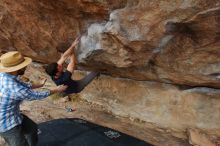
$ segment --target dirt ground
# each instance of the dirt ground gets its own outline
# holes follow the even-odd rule
[[[34,101],[24,102],[21,107],[21,111],[37,123],[39,123],[47,121],[54,119],[65,118],[79,118],[87,120],[94,123],[118,130],[125,133],[130,133],[128,134],[147,140],[145,139],[148,138],[143,135],[137,134],[140,132],[133,132],[137,130],[136,129],[135,125],[131,124],[131,121],[123,118],[116,117],[114,116],[103,108],[97,105],[94,105],[80,99],[77,99],[73,101],[66,101],[66,99],[60,99],[52,100],[49,98],[44,100],[38,101]],[[0,138],[0,146],[7,146],[2,138],[1,140]],[[72,109],[74,111],[68,111],[68,109]]]
[[[89,103],[80,99],[76,96],[75,100],[69,101],[65,100],[67,99],[61,98],[55,100],[50,98],[39,101],[34,101],[24,102],[21,107],[21,111],[32,119],[36,122],[39,123],[47,121],[54,119],[65,118],[79,118],[87,120],[91,122],[111,128],[146,141],[155,145],[159,145],[168,146],[175,145],[179,142],[179,145],[183,145],[183,141],[181,140],[178,141],[173,139],[170,139],[170,135],[166,133],[162,134],[157,132],[161,130],[159,129],[152,128],[152,126],[147,123],[133,119],[128,119],[124,117],[118,117],[114,116],[103,107]],[[7,146],[1,138],[0,142],[0,146]],[[71,112],[66,109],[74,109]],[[175,144],[173,143],[175,140]],[[166,144],[164,145],[164,141]],[[187,143],[184,144],[188,145]]]

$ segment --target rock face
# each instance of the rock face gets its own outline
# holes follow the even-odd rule
[[[116,9],[123,6],[124,0],[110,1],[112,2],[104,1],[100,1],[80,0],[76,1],[68,0],[55,1],[41,0],[23,0],[18,2],[14,0],[10,1],[6,0],[2,0],[0,3],[1,10],[0,13],[0,21],[1,27],[0,38],[1,50],[17,50],[21,51],[25,55],[30,56],[38,61],[45,62],[55,61],[59,56],[58,52],[57,52],[60,48],[68,46],[69,42],[73,38],[77,35],[86,30],[89,24],[95,22],[100,22],[108,19],[108,12],[112,9]]]
[[[156,130],[158,134],[156,138],[153,138],[154,133],[149,132],[149,135],[146,140],[151,142],[156,145],[182,146],[186,146],[185,141],[189,141],[191,144],[205,146],[219,145],[220,140],[220,126],[219,122],[220,118],[220,90],[204,87],[200,87],[189,89],[180,89],[173,85],[155,82],[138,81],[119,79],[113,79],[110,77],[102,76],[96,80],[83,91],[80,95],[81,97],[91,103],[103,106],[107,110],[120,117],[125,117],[133,121],[145,122],[151,125],[147,128],[152,128]],[[200,129],[203,134],[198,134],[193,130],[190,129],[193,128]],[[207,134],[211,138],[205,138]],[[172,140],[174,136],[176,140]]]
[[[219,60],[220,53],[219,36],[220,29],[219,24],[220,18],[220,7],[216,7],[219,3],[216,1],[196,1],[177,1],[173,2],[157,1],[141,1],[118,10],[113,11],[110,15],[109,22],[102,24],[94,24],[89,27],[87,35],[82,37],[80,47],[83,51],[80,54],[79,60],[89,67],[96,66],[97,69],[109,73],[138,80],[154,80],[162,82],[194,86],[207,86],[220,88],[220,81],[218,76],[220,71]]]
[[[38,61],[45,63],[56,61],[62,51],[66,49],[77,35],[82,34],[81,40],[77,49],[78,65],[84,69],[89,70],[95,70],[116,77],[122,77],[132,79],[121,82],[117,80],[105,81],[96,86],[100,87],[99,92],[90,90],[83,98],[102,105],[106,107],[116,115],[129,117],[132,119],[140,119],[147,122],[155,124],[167,130],[171,130],[173,135],[185,139],[187,138],[186,132],[188,128],[196,128],[203,129],[206,134],[212,134],[220,136],[219,124],[220,118],[219,100],[220,74],[220,0],[214,0],[114,0],[110,1],[106,0],[59,0],[55,1],[49,0],[1,0],[0,5],[0,48],[1,52],[12,50],[19,50],[25,55],[29,56]]]
[[[67,0],[54,1],[42,0],[31,0],[13,1],[2,0],[0,4],[1,9],[0,18],[0,45],[1,50],[17,50],[22,51],[24,55],[30,56],[38,61],[45,62],[51,62],[56,60],[59,56],[59,50],[65,49],[76,36],[83,33],[78,50],[78,60],[80,65],[89,70],[97,70],[114,76],[123,77],[139,80],[150,80],[169,83],[192,86],[206,86],[218,88],[220,87],[219,73],[220,69],[219,35],[220,31],[220,4],[219,0],[186,0],[164,1],[140,0],[136,1],[126,0],[103,1],[95,0],[79,0],[75,1]]]
[[[144,129],[145,132],[135,130],[136,136],[157,146],[190,146],[190,144],[204,146],[220,145],[220,126],[219,122],[220,118],[220,90],[206,87],[199,87],[188,89],[180,88],[174,85],[156,82],[144,81],[138,81],[127,79],[117,78],[113,78],[109,76],[101,75],[100,77],[92,81],[80,94],[72,95],[73,100],[77,97],[82,99],[87,102],[96,107],[101,107],[103,111],[107,111],[116,117],[124,118],[133,122],[134,124],[137,123],[145,124]],[[27,73],[27,76],[36,81],[40,81],[40,77],[46,77],[42,70],[43,69],[36,65],[30,68]],[[76,79],[80,79],[84,77],[85,73],[75,71],[73,78]],[[49,78],[46,86],[53,84]],[[119,123],[118,122],[118,126],[124,126]],[[109,122],[113,119],[109,118]],[[83,109],[76,109],[80,111]]]

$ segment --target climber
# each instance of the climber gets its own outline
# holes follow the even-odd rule
[[[50,75],[52,79],[55,83],[57,85],[61,85],[63,84],[68,86],[64,93],[66,95],[74,93],[78,93],[82,91],[95,77],[99,76],[99,73],[95,72],[90,72],[87,76],[80,80],[74,80],[71,78],[73,73],[76,68],[76,60],[75,56],[74,49],[77,45],[79,42],[79,36],[72,44],[64,53],[61,57],[56,63],[52,63],[48,65],[45,67],[46,73]],[[64,62],[69,58],[70,58],[70,62],[67,67],[66,71],[63,71],[63,66]]]

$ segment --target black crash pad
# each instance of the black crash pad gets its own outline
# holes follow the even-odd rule
[[[128,135],[122,133],[108,128],[97,125],[81,119],[58,119],[39,124],[39,132],[38,130],[39,141],[38,146],[152,146],[152,145],[145,142],[137,139]]]

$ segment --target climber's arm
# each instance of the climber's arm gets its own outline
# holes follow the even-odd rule
[[[67,67],[67,71],[71,72],[72,74],[74,70],[75,70],[76,66],[76,60],[74,52],[70,57],[70,62]]]
[[[57,64],[62,65],[69,56],[73,54],[74,50],[74,49],[79,42],[79,38],[78,36],[69,48],[68,48],[57,62]]]

